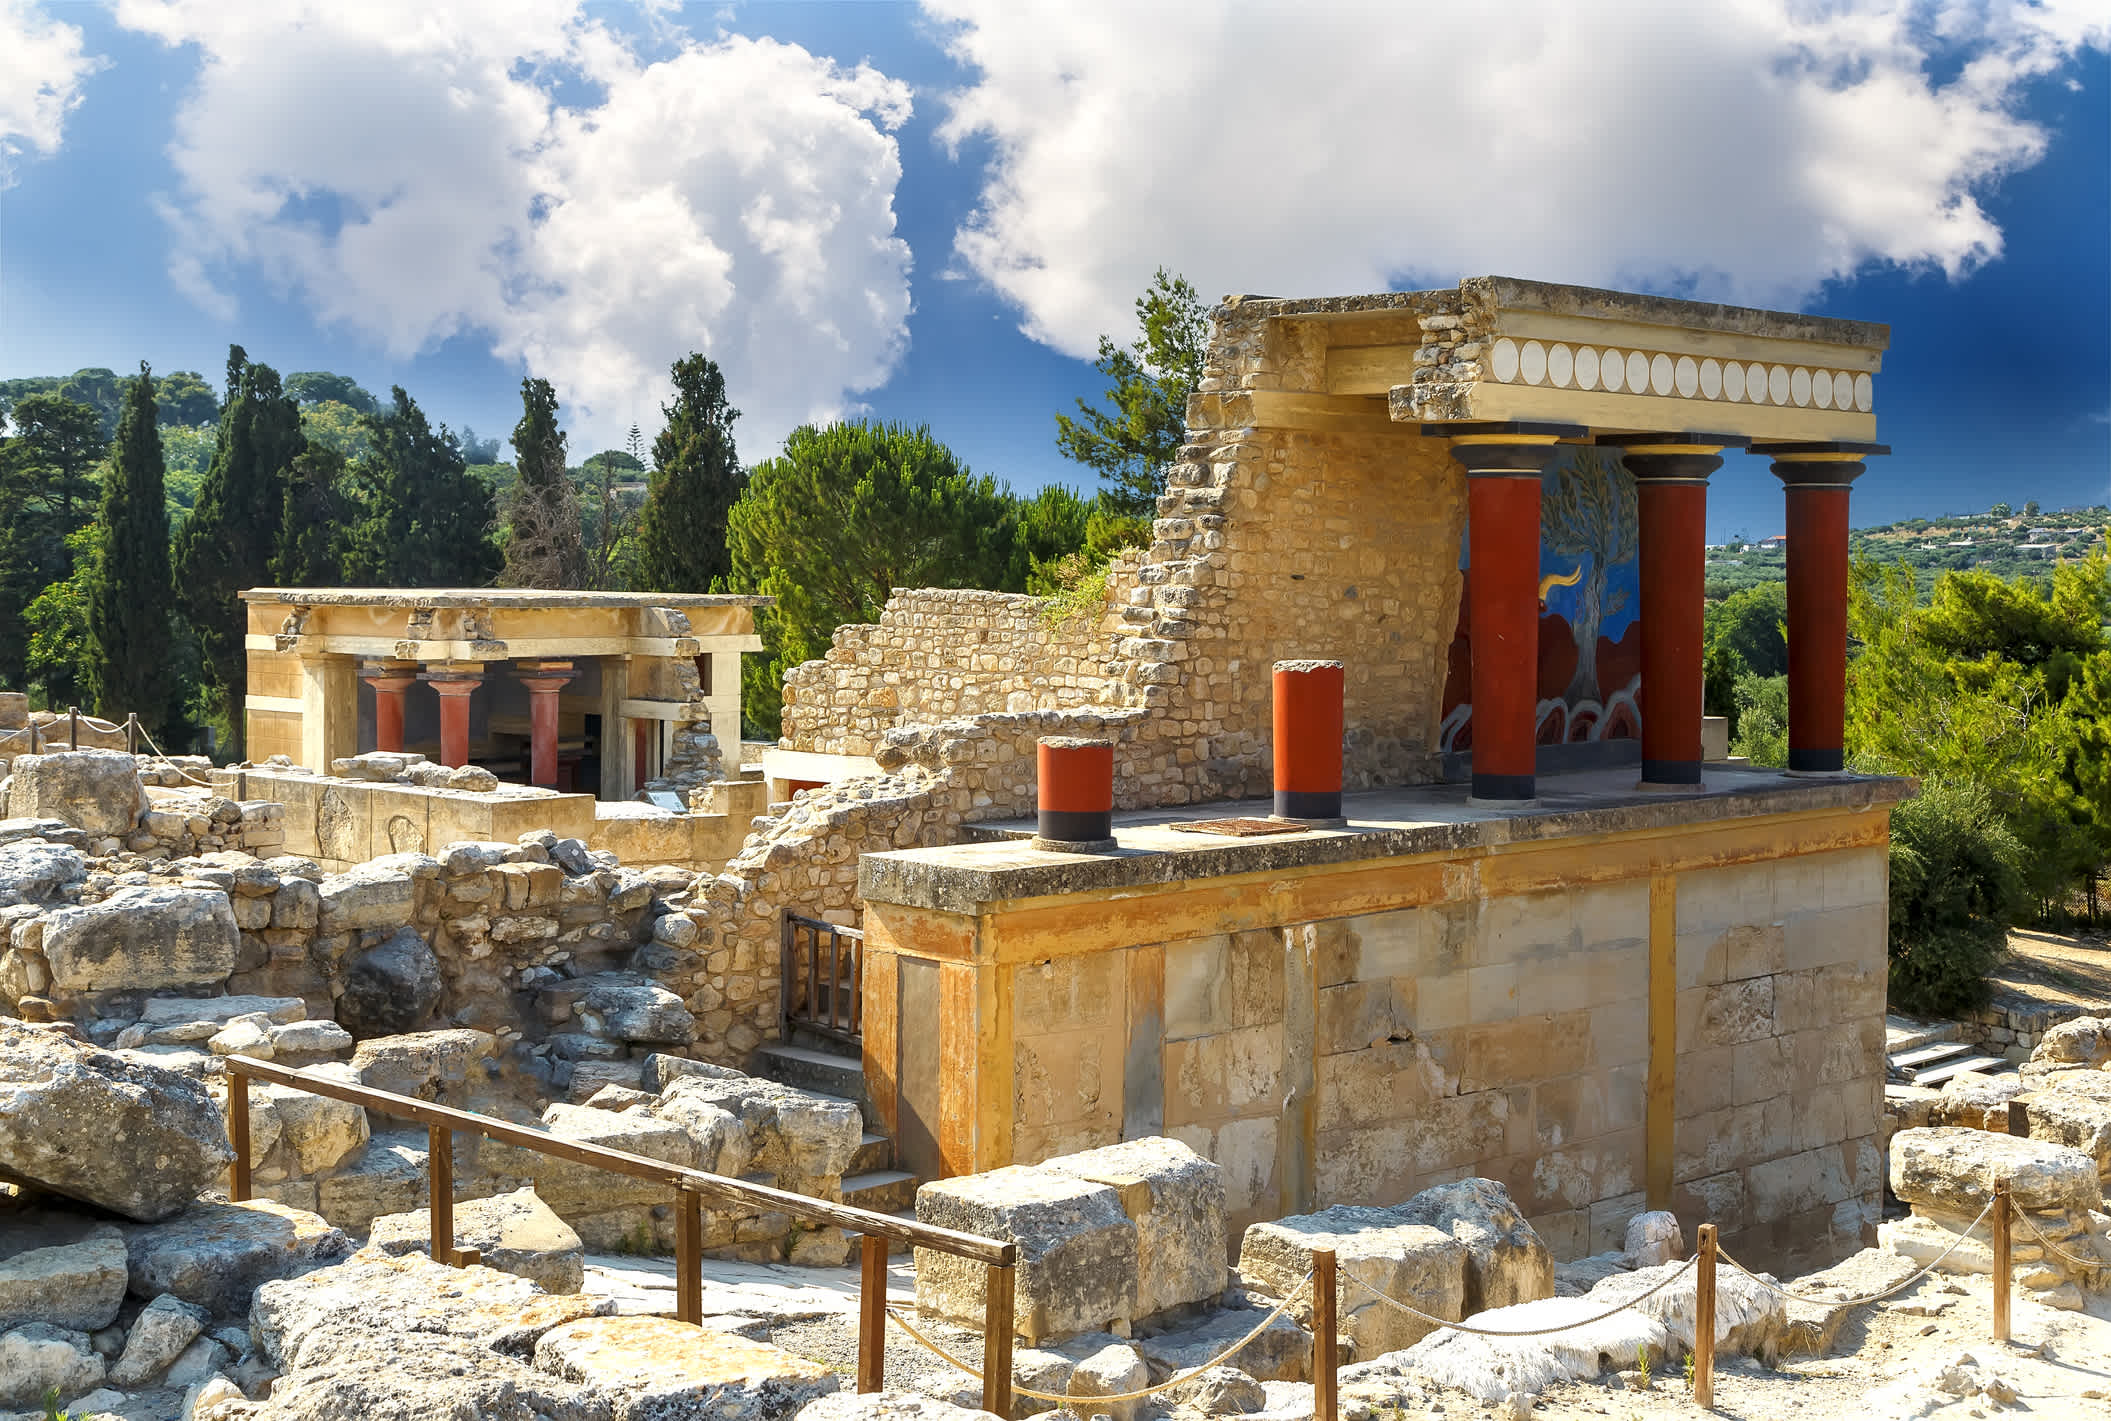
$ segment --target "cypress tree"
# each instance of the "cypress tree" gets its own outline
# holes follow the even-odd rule
[[[526,377],[521,385],[524,413],[511,438],[516,452],[516,479],[506,504],[508,530],[502,585],[527,588],[582,588],[587,579],[587,561],[578,499],[566,473],[566,435],[556,427],[557,399],[548,380]]]
[[[164,500],[164,465],[153,384],[146,363],[126,394],[110,464],[105,472],[99,518],[99,536],[87,582],[87,627],[86,688],[101,716],[114,719],[136,711],[154,732],[166,729],[177,688],[171,631],[172,592],[167,515]]]
[[[233,728],[232,746],[239,755],[246,688],[245,614],[239,592],[270,583],[291,466],[306,447],[297,404],[283,393],[278,375],[268,366],[250,364],[242,347],[232,346],[228,364],[228,386],[215,453],[178,543],[176,569],[185,605],[211,680]]]
[[[413,399],[398,385],[387,410],[362,418],[373,448],[353,469],[353,480],[361,512],[344,542],[343,573],[348,584],[386,588],[462,588],[488,586],[502,563],[489,534],[496,520],[491,487],[466,469],[459,444],[445,428],[435,432]]]
[[[654,468],[638,529],[633,589],[643,591],[707,592],[730,571],[726,535],[728,514],[746,487],[747,477],[739,464],[731,427],[739,414],[727,401],[724,376],[714,361],[694,352],[671,366],[676,395],[673,406],[662,406],[665,425],[653,444]]]
[[[290,472],[281,522],[270,567],[271,581],[281,587],[334,586],[342,581],[340,546],[345,520],[343,489],[347,460],[340,451],[310,442],[296,459]]]

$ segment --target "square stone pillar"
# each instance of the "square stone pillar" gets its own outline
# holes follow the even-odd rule
[[[351,656],[327,654],[300,657],[301,691],[301,764],[327,775],[332,761],[357,754],[357,664]]]

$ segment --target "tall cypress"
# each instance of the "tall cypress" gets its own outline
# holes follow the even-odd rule
[[[164,500],[164,463],[153,383],[145,362],[125,397],[110,464],[105,472],[99,516],[99,537],[87,582],[87,689],[100,715],[111,719],[135,712],[156,732],[168,726],[176,688],[171,630],[173,596],[167,515]]]
[[[739,463],[731,428],[740,413],[728,404],[723,374],[713,360],[693,352],[670,368],[676,394],[673,406],[662,406],[665,425],[653,443],[654,468],[639,525],[633,588],[642,591],[706,592],[730,570],[726,541],[727,516],[748,480]]]
[[[496,517],[491,487],[465,466],[460,445],[444,427],[436,432],[405,389],[395,386],[390,408],[362,418],[372,449],[351,471],[360,516],[343,543],[343,576],[349,584],[387,588],[472,588],[490,585],[502,562],[490,536]]]
[[[228,364],[228,385],[215,452],[179,541],[176,562],[179,586],[212,683],[234,729],[233,746],[240,753],[246,684],[245,613],[239,594],[245,589],[269,585],[291,467],[306,446],[296,402],[284,394],[278,375],[268,366],[250,364],[242,347],[232,346]]]
[[[513,432],[517,477],[507,500],[504,585],[527,588],[583,588],[587,578],[587,563],[578,498],[566,473],[566,435],[557,428],[557,399],[548,380],[533,377],[522,380],[523,416]]]

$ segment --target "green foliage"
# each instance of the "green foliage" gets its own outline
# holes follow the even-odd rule
[[[240,710],[246,695],[245,611],[239,595],[245,589],[269,585],[291,466],[305,447],[297,404],[285,394],[274,369],[249,362],[241,346],[230,346],[227,391],[214,457],[176,543],[176,573],[185,611],[203,652],[209,686],[237,729],[232,749],[241,751]],[[156,488],[160,489],[160,451],[156,445]]]
[[[490,485],[466,469],[457,441],[443,428],[435,432],[413,399],[397,385],[388,410],[365,419],[373,451],[352,466],[352,491],[358,512],[342,544],[343,575],[349,584],[380,587],[474,587],[490,585],[503,561],[489,534],[497,519]]]
[[[137,380],[131,384],[105,480],[99,516],[100,544],[89,563],[84,595],[87,641],[82,678],[89,703],[106,719],[137,713],[152,731],[165,733],[181,716],[184,691],[176,678],[171,630],[172,589],[162,460],[153,382],[144,362]]]
[[[502,503],[506,528],[501,586],[550,589],[580,589],[587,583],[587,562],[578,497],[566,472],[566,436],[557,426],[558,403],[552,386],[546,379],[531,377],[522,380],[523,417],[512,432],[516,461],[516,479]]]
[[[12,418],[14,408],[21,400],[34,395],[57,395],[93,408],[99,417],[99,435],[106,443],[114,433],[123,404],[124,384],[112,370],[100,367],[79,369],[70,376],[32,376],[0,381],[0,414]]]
[[[653,444],[654,470],[636,532],[636,556],[631,585],[637,591],[705,592],[732,573],[727,523],[749,480],[739,463],[731,427],[740,413],[729,404],[723,374],[710,358],[693,353],[673,363],[674,404],[662,407],[665,425]]]
[[[364,412],[345,402],[329,400],[303,405],[300,411],[300,425],[303,435],[309,443],[334,450],[349,460],[361,459],[371,452],[372,446],[366,422],[371,411]]]
[[[1186,279],[1160,268],[1135,304],[1140,335],[1129,347],[1118,346],[1112,337],[1102,335],[1094,368],[1112,381],[1099,408],[1078,399],[1078,418],[1058,413],[1057,447],[1064,455],[1098,472],[1115,512],[1149,518],[1165,485],[1167,472],[1185,438],[1187,400],[1200,381],[1207,336],[1207,311]]]
[[[590,587],[601,590],[618,590],[635,587],[636,531],[645,499],[636,487],[636,477],[645,467],[635,455],[623,451],[609,450],[590,456],[574,481],[584,483],[581,511]],[[642,448],[642,436],[634,424],[629,435],[632,444]]]
[[[1742,662],[1728,647],[1718,644],[1710,644],[1705,648],[1703,663],[1704,715],[1726,717],[1730,734],[1734,737],[1738,726],[1735,686],[1737,676],[1743,672]]]
[[[218,443],[217,430],[212,427],[164,426],[162,433],[166,492],[172,527],[179,527],[194,506]]]
[[[1764,677],[1745,671],[1734,682],[1732,717],[1735,727],[1731,748],[1733,754],[1748,757],[1756,766],[1783,767],[1787,763],[1788,697],[1786,674]]]
[[[756,466],[726,521],[731,587],[779,599],[757,618],[767,655],[744,659],[744,720],[750,731],[773,738],[778,733],[781,683],[786,668],[822,655],[837,625],[874,621],[895,588],[1001,586],[1012,557],[1012,500],[991,478],[975,476],[926,429],[858,422],[793,430],[781,456]]]
[[[26,636],[25,664],[22,684],[35,701],[48,708],[93,702],[83,691],[89,656],[88,603],[90,577],[101,540],[101,526],[93,521],[72,533],[67,542],[75,563],[69,577],[45,586],[24,610],[22,619]]]
[[[1983,1002],[1987,995],[1986,975],[2005,953],[2008,926],[2027,904],[2023,846],[2009,830],[1985,788],[1968,780],[1926,780],[1918,797],[1900,804],[1892,816],[1890,858],[1890,1003],[1921,1015],[1950,1016]]]
[[[58,1405],[61,1394],[58,1387],[53,1386],[46,1389],[42,1398],[42,1406],[45,1413],[45,1421],[72,1421],[70,1413],[60,1410]]]
[[[2011,505],[2005,502],[1998,502],[1989,509],[1989,516],[1997,518],[2009,518],[2013,511]]]
[[[214,390],[197,371],[176,371],[157,382],[157,417],[161,425],[185,427],[208,426],[216,423],[220,414],[220,402]]]
[[[380,412],[374,396],[349,377],[328,371],[293,372],[284,379],[285,393],[304,407],[333,403],[347,405],[356,415],[371,416]]]
[[[36,393],[16,401],[10,422],[15,434],[0,443],[0,687],[22,684],[26,672],[29,632],[23,616],[44,587],[69,577],[75,564],[68,538],[91,519],[98,492],[93,469],[108,450],[95,409],[57,394]]]
[[[1787,669],[1786,627],[1786,583],[1770,582],[1750,587],[1708,604],[1704,613],[1704,643],[1711,652],[1719,648],[1736,659],[1741,669],[1765,677],[1784,675]]]
[[[463,459],[468,466],[483,466],[497,464],[502,442],[496,438],[479,439],[471,428],[465,425],[459,433],[458,443]]]
[[[282,516],[269,568],[271,584],[282,587],[327,587],[342,583],[341,539],[350,511],[346,456],[334,449],[311,444],[296,458],[288,476]]]

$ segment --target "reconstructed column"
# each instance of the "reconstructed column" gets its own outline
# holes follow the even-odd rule
[[[1865,471],[1867,456],[1889,453],[1889,446],[1862,442],[1754,443],[1749,451],[1773,457],[1772,471],[1783,481],[1786,497],[1789,718],[1788,772],[1793,775],[1836,775],[1844,772],[1844,712],[1849,572],[1849,494],[1853,480]]]
[[[1695,789],[1701,785],[1701,725],[1704,712],[1703,632],[1707,480],[1721,465],[1720,450],[1745,445],[1743,437],[1713,434],[1681,433],[1606,437],[1601,442],[1622,448],[1622,462],[1637,482],[1642,686],[1642,789]]]
[[[368,662],[362,665],[359,676],[373,689],[375,696],[375,750],[399,753],[404,749],[405,695],[418,678],[415,663]]]
[[[1042,737],[1037,744],[1037,833],[1033,846],[1086,852],[1112,847],[1113,741],[1093,738]]]
[[[441,762],[450,767],[462,767],[468,763],[470,698],[483,680],[481,665],[463,668],[450,667],[421,673],[419,678],[428,682],[439,697]]]
[[[568,661],[531,660],[520,662],[516,677],[530,694],[531,756],[530,784],[554,788],[557,783],[557,747],[559,723],[558,690],[574,676],[573,662]]]
[[[1422,433],[1450,438],[1453,458],[1465,469],[1468,481],[1468,532],[1472,722],[1472,803],[1501,807],[1528,803],[1535,797],[1541,475],[1557,456],[1559,440],[1587,435],[1582,426],[1511,422],[1422,425]]]
[[[1342,817],[1344,664],[1337,660],[1278,661],[1273,667],[1273,814],[1275,818],[1338,823]]]

